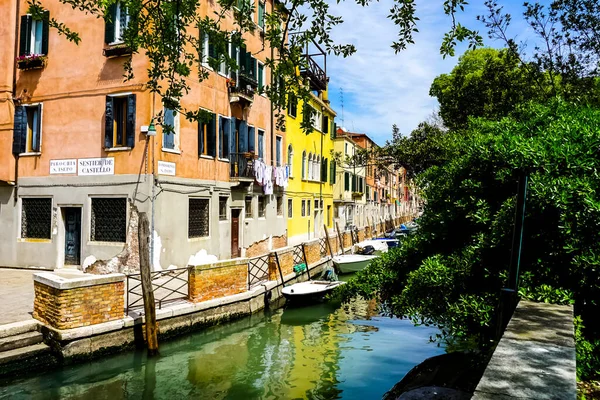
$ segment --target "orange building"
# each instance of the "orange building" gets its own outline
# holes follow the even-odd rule
[[[134,54],[132,60],[134,79],[123,82],[123,66],[129,53],[121,44],[120,33],[130,17],[118,4],[112,9],[113,23],[85,14],[55,0],[42,2],[50,16],[55,16],[80,35],[81,43],[77,46],[26,13],[26,0],[1,0],[2,23],[0,28],[0,142],[0,265],[59,268],[69,264],[81,266],[89,255],[101,260],[113,257],[124,248],[128,232],[136,227],[129,224],[133,206],[148,213],[154,231],[153,250],[154,267],[185,266],[190,256],[202,250],[221,259],[266,251],[267,247],[286,245],[286,222],[283,215],[284,193],[282,186],[273,183],[273,191],[257,185],[254,176],[255,158],[266,168],[283,166],[286,135],[276,130],[270,100],[256,92],[258,87],[270,83],[270,70],[263,65],[272,52],[263,38],[260,17],[271,10],[272,0],[256,3],[254,19],[258,28],[252,33],[244,33],[245,47],[237,48],[230,43],[228,50],[242,66],[238,71],[229,71],[224,62],[216,71],[210,70],[207,80],[191,82],[191,90],[182,100],[182,106],[189,110],[203,109],[212,115],[207,123],[191,122],[163,105],[161,98],[149,92],[146,87],[149,60],[142,54]],[[147,129],[154,117],[162,112],[173,133],[164,132],[159,125],[155,136]],[[203,13],[211,18],[215,15],[216,3],[202,2]],[[222,23],[222,29],[234,30],[231,16]],[[203,57],[209,58],[211,45],[206,37]]]

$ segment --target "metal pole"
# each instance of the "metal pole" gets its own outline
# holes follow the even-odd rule
[[[284,278],[281,269],[277,252],[274,252],[276,261],[280,276],[282,283],[282,288],[284,285]]]
[[[519,275],[521,256],[523,236],[525,212],[526,208],[526,200],[528,184],[528,176],[524,174],[519,177],[517,197],[517,203],[515,213],[513,237],[509,273],[508,287],[514,291],[518,291],[518,285]]]
[[[306,265],[306,269],[308,278],[309,281],[311,278],[309,270],[309,266],[306,255],[305,251],[305,247],[303,242],[302,245],[302,251],[304,259]]]

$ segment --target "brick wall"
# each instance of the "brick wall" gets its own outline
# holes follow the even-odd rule
[[[372,231],[370,226],[366,226],[364,229],[365,233],[365,238],[369,238],[368,239],[372,238]]]
[[[250,258],[263,255],[269,253],[271,249],[269,249],[269,238],[256,242],[251,245],[247,248],[245,253],[246,257]],[[279,236],[272,236],[272,249],[276,249],[288,246],[287,245],[287,235],[283,235]]]
[[[363,228],[358,230],[358,241],[361,242],[365,240],[365,229]]]
[[[319,239],[315,239],[304,243],[307,261],[309,265],[311,265],[319,261],[321,258],[320,246]]]
[[[293,247],[288,247],[281,249],[277,250],[277,256],[279,260],[281,271],[284,277],[288,274],[293,273]],[[269,256],[269,280],[276,281],[280,279],[279,270],[277,264],[277,260],[273,251]]]
[[[188,297],[191,302],[200,302],[236,294],[241,293],[247,290],[248,278],[248,259],[242,259],[226,260],[204,265],[194,266],[190,268],[188,285],[189,291]]]
[[[119,319],[124,317],[124,281],[66,289],[59,289],[34,280],[34,290],[35,294],[33,316],[36,319],[57,329],[68,329],[97,324]]]
[[[342,233],[343,243],[344,249],[351,247],[352,243],[351,234],[349,231],[346,231]]]

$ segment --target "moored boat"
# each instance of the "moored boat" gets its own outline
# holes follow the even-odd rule
[[[332,281],[312,280],[298,283],[282,288],[282,294],[287,300],[297,302],[314,302],[319,301],[324,298],[324,296],[332,291],[337,287],[346,283],[342,281]]]
[[[388,251],[388,244],[386,241],[374,240],[365,240],[354,245],[354,253],[363,254],[367,254],[380,255]],[[373,246],[373,252],[369,253],[363,253],[361,250],[367,248],[367,246]]]
[[[332,260],[335,266],[336,266],[340,273],[353,273],[363,269],[374,259],[379,257],[376,255],[346,254],[348,255],[338,255],[333,257]]]

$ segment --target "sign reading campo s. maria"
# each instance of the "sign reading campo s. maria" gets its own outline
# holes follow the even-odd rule
[[[76,174],[81,176],[100,175],[114,175],[114,158],[92,158],[78,159],[56,160],[50,160],[50,174]]]

